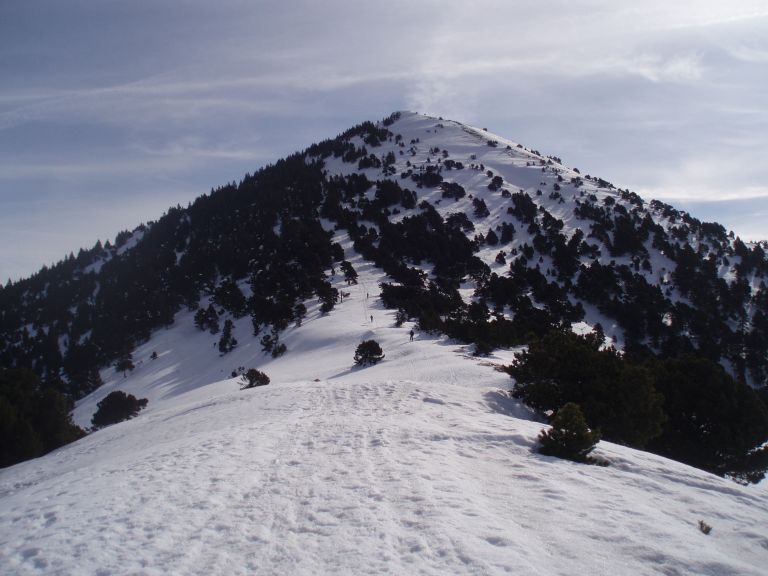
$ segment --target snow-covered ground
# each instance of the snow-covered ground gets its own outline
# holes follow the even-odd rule
[[[422,333],[409,342],[410,323],[396,329],[393,312],[382,309],[378,296],[379,270],[355,258],[361,283],[349,287],[336,277],[349,296],[326,317],[311,302],[305,323],[282,336],[290,352],[276,360],[263,356],[246,318],[236,324],[239,347],[222,359],[212,344],[217,338],[193,328],[191,315],[180,314],[174,326],[157,334],[133,354],[138,366],[127,378],[105,371],[106,385],[77,406],[76,419],[87,425],[97,401],[116,388],[150,399],[148,408],[135,419],[102,430],[44,457],[0,471],[0,571],[4,574],[357,574],[639,574],[761,575],[768,566],[768,500],[765,485],[746,487],[653,455],[602,442],[596,453],[611,462],[609,467],[585,466],[536,454],[536,437],[543,426],[502,392],[512,381],[493,366],[511,360],[509,352],[486,359],[472,358],[462,345]],[[375,367],[353,368],[355,345],[370,337],[380,342],[387,357]],[[240,365],[262,369],[273,379],[269,386],[242,391],[228,372]],[[699,530],[700,519],[713,527],[709,536]]]

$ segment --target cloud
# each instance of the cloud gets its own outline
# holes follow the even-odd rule
[[[699,58],[694,55],[674,55],[667,59],[654,55],[649,56],[641,56],[634,60],[626,63],[631,71],[654,82],[682,82],[698,80],[704,75],[704,69]]]
[[[0,8],[0,212],[20,214],[12,198],[33,194],[55,203],[66,199],[88,210],[82,196],[129,194],[153,199],[152,207],[175,202],[183,189],[189,198],[361,121],[381,117],[397,109],[408,108],[481,125],[564,159],[594,174],[654,196],[717,199],[761,196],[768,172],[763,159],[768,151],[768,75],[764,74],[768,51],[768,6],[761,0],[618,3],[607,0],[550,0],[545,9],[539,0],[440,0],[373,2],[344,0],[281,2],[276,0],[204,2],[159,2],[105,3],[8,0]],[[80,243],[90,245],[94,234],[83,225]],[[0,229],[0,244],[14,241]]]
[[[743,240],[750,241],[761,241],[768,240],[768,236],[764,224],[768,219],[768,195],[758,198],[739,199],[719,201],[699,202],[694,200],[676,199],[674,205],[679,209],[685,210],[695,217],[703,221],[717,222],[725,226],[729,230],[735,230],[737,235]]]

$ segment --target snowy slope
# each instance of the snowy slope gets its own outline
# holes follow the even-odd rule
[[[396,153],[395,175],[388,178],[405,187],[416,189],[412,181],[401,177],[402,173],[409,170],[417,173],[429,167],[441,164],[447,159],[461,162],[465,167],[460,170],[443,170],[442,175],[446,182],[454,182],[466,189],[467,195],[457,200],[442,197],[442,188],[418,188],[418,201],[428,200],[444,218],[453,213],[464,212],[475,225],[475,233],[486,235],[490,229],[496,230],[504,222],[513,222],[516,228],[513,240],[505,246],[481,246],[477,255],[498,275],[505,275],[509,268],[494,261],[498,252],[503,249],[507,254],[533,243],[533,235],[505,212],[511,203],[498,191],[490,191],[488,171],[503,178],[503,188],[512,192],[525,192],[555,217],[564,221],[564,234],[570,238],[578,228],[585,228],[585,222],[577,220],[573,212],[576,200],[582,198],[581,193],[594,194],[601,203],[606,196],[622,203],[616,190],[601,188],[587,179],[579,188],[566,184],[573,178],[585,175],[518,143],[483,129],[469,126],[459,122],[403,111],[397,121],[389,128],[394,134],[401,134],[404,148],[387,141],[371,151],[382,158],[389,152]],[[622,347],[624,334],[615,320],[602,314],[592,305],[583,302],[586,313],[585,322],[588,327],[600,323],[608,337],[608,343]],[[326,168],[330,174],[346,175],[362,172],[372,181],[387,178],[377,169],[359,170],[356,164],[345,163],[339,158],[325,159]],[[672,261],[651,250],[652,274],[641,271],[653,285],[659,283],[676,267]],[[474,198],[482,199],[488,207],[489,216],[477,218],[473,214]],[[602,263],[632,264],[629,257],[613,258],[606,253],[597,259]],[[560,175],[565,181],[560,192],[564,202],[549,198]],[[541,270],[553,267],[550,256],[542,255]],[[364,145],[361,138],[351,140],[358,146]],[[467,290],[462,296],[470,296],[473,290]],[[589,264],[592,259],[584,258],[584,263]],[[442,154],[443,150],[449,153],[446,159]],[[487,142],[495,142],[496,146],[489,146]]]
[[[402,187],[417,190],[418,202],[427,199],[445,219],[450,213],[465,212],[475,225],[475,233],[486,235],[491,228],[498,232],[502,222],[512,222],[516,228],[513,240],[507,245],[481,246],[478,256],[497,274],[505,275],[509,268],[494,261],[498,252],[503,249],[512,262],[511,252],[533,244],[533,235],[506,211],[511,202],[498,191],[489,191],[490,173],[503,179],[502,187],[511,193],[526,192],[536,204],[564,223],[563,234],[570,239],[578,229],[589,235],[590,220],[577,218],[575,211],[577,204],[593,197],[595,205],[604,206],[606,201],[622,206],[631,212],[636,206],[621,195],[621,191],[594,175],[585,174],[576,167],[569,167],[559,158],[546,155],[482,128],[474,127],[455,121],[404,111],[388,129],[402,138],[402,146],[393,140],[382,142],[380,146],[366,149],[382,159],[390,152],[395,154],[394,175],[387,176],[379,168],[358,169],[357,163],[347,163],[332,157],[325,160],[326,169],[331,174],[364,173],[372,181],[388,179],[398,182]],[[649,269],[636,268],[631,255],[613,256],[602,246],[602,252],[597,258],[581,256],[580,262],[588,266],[595,260],[604,265],[627,265],[643,277],[651,285],[658,285],[672,302],[692,303],[669,283],[677,264],[652,245],[649,237],[644,244],[648,251]],[[403,173],[410,171],[415,173],[445,165],[446,160],[462,162],[464,169],[442,170],[443,181],[459,183],[468,194],[458,200],[443,197],[441,188],[419,188],[408,178],[402,178]],[[610,343],[622,348],[624,341],[623,331],[615,320],[604,315],[590,304],[583,302],[586,313],[585,322],[590,326],[601,323]],[[640,214],[648,213],[667,233],[679,220],[673,221],[650,203],[643,202]],[[705,252],[722,262],[708,244],[709,240],[692,233],[686,239],[696,251],[702,245]],[[729,282],[734,280],[738,257],[732,257],[729,265],[721,265],[718,274]],[[473,199],[482,199],[490,210],[487,217],[473,217]],[[536,250],[541,270],[555,269],[551,257]],[[746,276],[747,283],[754,289],[768,278],[752,273]],[[364,146],[363,140],[359,137],[350,140],[357,146]],[[737,323],[732,319],[730,328],[735,329]],[[588,243],[600,242],[588,236]],[[734,238],[727,240],[733,246]],[[374,187],[368,194],[373,197]],[[580,180],[577,186],[572,179]],[[401,217],[409,214],[404,210]]]
[[[141,364],[127,378],[105,371],[106,385],[77,406],[76,420],[87,425],[97,401],[115,387],[150,399],[148,408],[135,419],[102,430],[45,457],[0,471],[0,565],[4,574],[632,574],[764,574],[768,563],[768,501],[765,484],[747,487],[653,455],[602,442],[596,453],[612,462],[609,467],[586,466],[542,456],[532,451],[542,425],[500,391],[512,383],[492,365],[509,361],[511,351],[482,360],[469,356],[462,345],[420,333],[409,342],[410,324],[395,329],[393,312],[383,310],[377,297],[381,272],[354,258],[361,282],[348,288],[336,278],[350,295],[327,316],[321,317],[314,302],[303,325],[283,335],[290,352],[277,360],[264,357],[244,321],[234,329],[241,345],[222,359],[211,345],[214,337],[196,330],[189,315],[180,314],[174,326],[157,334],[133,354]],[[360,370],[352,367],[353,350],[361,339],[374,337],[387,353],[381,364]],[[256,366],[271,376],[271,385],[242,392],[227,373],[237,365]],[[698,529],[699,519],[714,527],[708,537]]]

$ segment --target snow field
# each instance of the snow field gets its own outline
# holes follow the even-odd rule
[[[138,418],[102,430],[47,456],[0,471],[0,563],[8,574],[547,574],[763,574],[768,561],[768,540],[760,528],[768,519],[765,487],[744,487],[663,458],[603,442],[597,453],[613,463],[608,467],[585,466],[543,456],[532,451],[542,425],[501,391],[512,382],[492,366],[510,358],[472,359],[462,345],[422,334],[409,343],[409,325],[393,328],[393,312],[382,310],[377,297],[380,271],[354,260],[362,280],[330,315],[320,317],[311,308],[304,325],[287,333],[288,355],[269,360],[239,331],[238,359],[265,371],[273,379],[271,385],[241,392],[234,378],[204,383],[234,362],[200,345],[187,317],[137,350],[137,357],[164,350],[158,361],[146,361],[127,378],[115,374],[106,386],[153,398]],[[365,370],[351,366],[355,344],[370,336],[380,341],[386,360]],[[104,389],[78,405],[78,420],[86,421]],[[714,527],[709,537],[697,529],[700,518]]]

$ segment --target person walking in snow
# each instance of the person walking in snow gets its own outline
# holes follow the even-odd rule
[[[414,337],[414,332],[412,328],[410,331],[410,341],[413,341]]]
[[[370,318],[371,323],[373,323],[373,315],[371,315]]]

